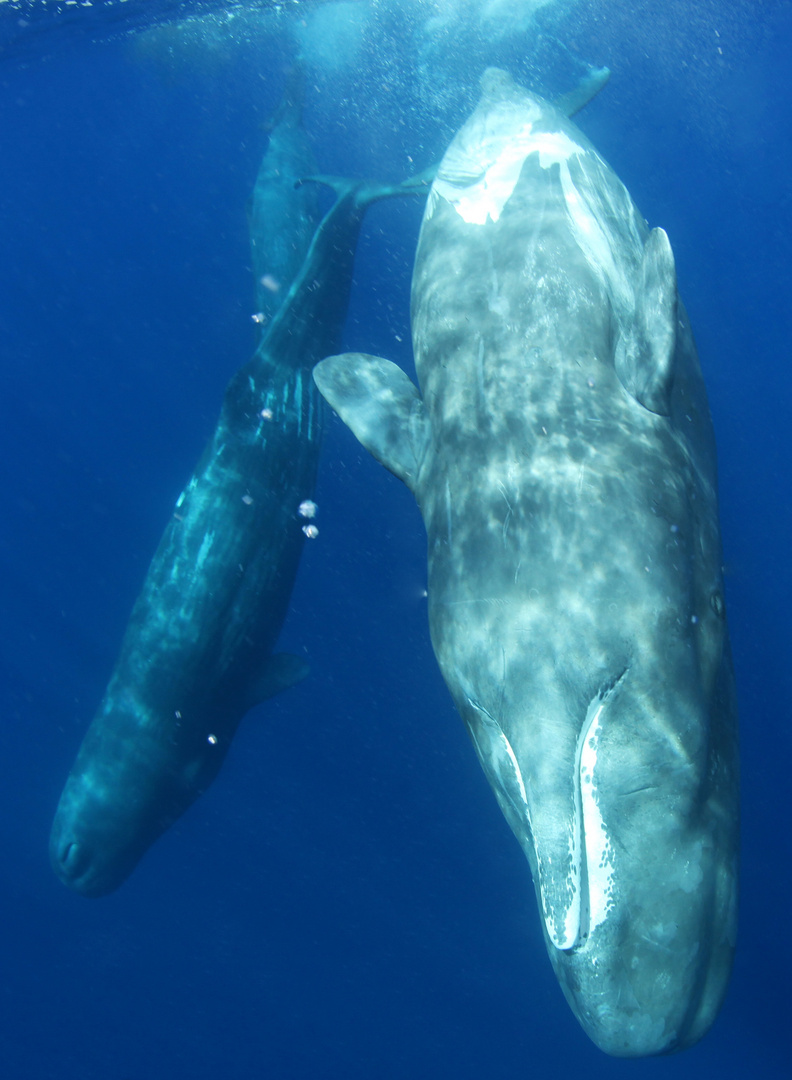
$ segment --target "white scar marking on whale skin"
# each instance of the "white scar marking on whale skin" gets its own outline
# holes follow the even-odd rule
[[[565,163],[570,156],[582,153],[582,149],[564,132],[533,132],[533,122],[527,121],[515,131],[508,130],[497,136],[484,139],[473,154],[464,147],[452,147],[445,156],[433,188],[431,211],[426,214],[430,217],[438,198],[443,197],[468,224],[485,225],[488,220],[496,223],[515,189],[524,163],[529,154],[538,153],[541,167],[548,170],[552,165]]]
[[[452,146],[446,154],[433,187],[427,217],[431,216],[439,198],[444,198],[468,224],[484,225],[488,220],[496,222],[515,188],[532,138],[532,122],[526,122],[519,129],[483,139],[472,154],[465,146]]]
[[[303,411],[302,407],[303,391],[302,372],[298,370],[295,380],[295,402],[298,403],[297,414],[297,432],[299,438],[302,434],[302,423]]]
[[[214,532],[207,532],[204,536],[197,554],[193,572],[200,570],[208,555],[213,544],[215,535]]]
[[[513,513],[513,509],[506,493],[506,489],[502,482],[498,481],[497,486],[507,506],[507,512],[502,525],[502,533],[503,539],[505,542],[507,536],[509,524]]]
[[[450,488],[450,483],[447,479],[445,487],[446,516],[447,518],[447,542],[450,548],[452,544],[452,498]]]
[[[632,307],[632,296],[629,284],[615,262],[613,255],[613,245],[597,219],[597,210],[575,186],[570,173],[568,161],[564,160],[560,164],[560,178],[566,206],[576,240],[588,263],[603,283],[615,291],[620,308]]]
[[[486,397],[484,383],[484,342],[483,337],[479,337],[479,343],[476,372],[479,392],[480,402],[482,408],[486,408]]]
[[[619,307],[627,311],[633,305],[629,282],[614,261],[612,243],[598,220],[602,210],[575,186],[568,165],[571,158],[589,158],[605,167],[596,153],[579,145],[565,132],[533,132],[533,122],[528,121],[518,129],[483,138],[472,153],[467,147],[452,146],[446,155],[432,189],[427,219],[431,216],[440,197],[450,203],[467,224],[485,225],[488,221],[497,222],[516,187],[525,161],[531,154],[538,154],[540,166],[544,171],[558,164],[562,190],[573,233],[588,263],[605,285],[613,290]]]
[[[312,386],[308,393],[308,438],[313,439],[316,434],[316,421],[314,403],[315,396]]]
[[[513,770],[513,777],[517,783],[526,819],[530,830],[530,815],[527,794],[519,765],[511,744],[495,718],[484,708],[467,695],[468,704],[485,718],[487,728],[496,733],[499,741]],[[498,764],[493,762],[493,770],[498,776],[502,787],[506,788]]]
[[[521,821],[524,834],[522,838],[523,846],[530,843],[533,848],[536,861],[535,877],[538,882],[544,922],[551,941],[559,950],[571,948],[578,939],[580,892],[574,893],[571,908],[566,912],[563,932],[559,934],[557,929],[558,917],[546,894],[545,883],[546,869],[553,859],[545,859],[534,835],[528,795],[517,758],[509,740],[492,714],[467,694],[466,701],[484,720],[483,727],[488,736],[486,744],[474,727],[470,729],[482,763],[493,787],[501,792],[504,800],[512,807]],[[516,782],[520,805],[516,804],[510,781]]]
[[[511,762],[518,785],[521,797],[525,805],[526,815],[530,821],[530,816],[528,812],[528,804],[527,795],[520,769],[512,747],[505,734],[501,730],[500,735],[505,751],[508,757]]]

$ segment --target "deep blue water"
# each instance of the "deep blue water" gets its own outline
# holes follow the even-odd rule
[[[540,30],[516,22],[529,5],[395,3],[340,13],[308,4],[302,13],[118,39],[57,28],[0,59],[0,726],[3,742],[0,791],[0,1075],[15,1080],[394,1078],[568,1076],[780,1077],[789,1073],[791,855],[789,829],[791,584],[792,219],[792,4],[786,0],[648,0],[629,6],[610,0],[542,8]],[[61,787],[107,682],[129,612],[165,523],[215,421],[224,386],[255,345],[245,209],[301,18],[310,73],[306,121],[325,171],[398,179],[438,157],[475,100],[478,73],[494,61],[546,94],[564,92],[587,61],[612,67],[612,82],[578,120],[619,174],[651,224],[666,227],[674,247],[681,290],[696,333],[718,438],[728,608],[742,712],[743,864],[740,939],[732,985],[720,1019],[700,1045],[673,1059],[627,1062],[609,1059],[589,1043],[563,1000],[545,954],[527,866],[491,795],[435,664],[426,627],[424,533],[411,494],[367,456],[337,419],[329,419],[318,493],[320,537],[307,545],[282,644],[309,657],[312,676],[246,718],[217,783],[152,850],[117,894],[91,902],[65,890],[49,869],[46,839]],[[374,206],[363,231],[345,344],[409,364],[408,277],[422,208],[407,201]],[[0,43],[19,15],[0,4]]]

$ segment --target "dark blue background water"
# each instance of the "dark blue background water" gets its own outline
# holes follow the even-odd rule
[[[214,424],[225,382],[255,345],[245,208],[292,48],[287,30],[252,49],[199,50],[165,64],[161,48],[62,40],[52,58],[0,65],[0,810],[0,1075],[16,1080],[389,1078],[571,1076],[775,1077],[789,1075],[790,947],[790,565],[792,440],[790,174],[792,167],[792,4],[655,2],[582,4],[555,28],[565,47],[501,38],[486,20],[469,37],[440,34],[417,66],[418,31],[402,32],[398,5],[369,32],[351,66],[331,73],[316,61],[305,120],[326,170],[398,178],[439,155],[475,96],[475,80],[484,62],[500,61],[547,93],[568,89],[578,57],[612,67],[612,82],[579,121],[620,175],[651,224],[664,225],[674,245],[681,289],[696,332],[718,436],[728,603],[741,703],[744,817],[741,936],[732,986],[721,1017],[701,1045],[667,1061],[620,1062],[605,1057],[587,1041],[563,1000],[545,954],[527,867],[493,799],[435,666],[426,628],[424,534],[408,491],[366,456],[338,420],[329,420],[318,495],[320,537],[307,545],[283,646],[308,653],[312,676],[246,719],[218,782],[158,844],[119,893],[93,902],[67,892],[48,869],[47,836],[60,789],[112,668],[126,619],[172,505]],[[346,343],[409,364],[408,287],[420,206],[388,202],[371,210],[362,241]],[[447,93],[431,108],[432,63]]]

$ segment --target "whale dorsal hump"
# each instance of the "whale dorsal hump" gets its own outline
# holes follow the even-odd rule
[[[495,67],[487,67],[480,78],[481,97],[489,100],[510,99],[517,94],[522,95],[526,92],[523,87],[519,86],[506,70]]]
[[[596,68],[591,67],[573,90],[557,99],[554,103],[559,112],[568,117],[572,117],[589,103],[608,82],[611,72],[607,67]],[[480,80],[481,96],[491,104],[499,100],[512,100],[516,97],[524,97],[527,91],[517,83],[506,70],[490,67],[483,72]]]
[[[671,411],[670,398],[673,381],[676,338],[678,293],[674,257],[667,234],[657,227],[650,234],[644,248],[636,291],[634,318],[619,340],[616,353],[616,371],[623,386],[645,408],[660,415],[669,415]]]
[[[314,368],[314,380],[323,396],[369,452],[414,491],[416,479],[426,444],[427,424],[423,402],[417,388],[397,365],[385,359],[364,354],[351,353],[327,358]]]
[[[574,89],[556,100],[555,107],[565,116],[572,117],[590,102],[608,82],[611,72],[607,67],[596,68],[592,67]]]

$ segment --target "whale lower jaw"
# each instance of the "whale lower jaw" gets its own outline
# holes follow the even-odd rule
[[[530,783],[523,775],[516,753],[498,721],[469,695],[466,703],[476,711],[478,722],[471,730],[479,756],[500,804],[528,857],[536,883],[538,897],[548,941],[555,949],[565,952],[582,947],[596,928],[604,922],[614,907],[615,868],[613,847],[600,806],[597,785],[597,758],[601,734],[607,721],[607,704],[626,674],[626,668],[594,696],[589,703],[577,740],[571,777],[572,811],[567,822],[556,822],[553,836],[546,827],[543,831],[531,806],[541,806],[541,798],[531,792]],[[563,845],[568,850],[563,868],[554,869],[559,860],[556,854]],[[567,835],[559,842],[558,829],[563,828]]]
[[[571,900],[565,912],[555,914],[548,901],[547,890],[543,887],[541,871],[539,885],[542,897],[543,912],[548,938],[556,949],[566,951],[581,947],[588,939],[591,932],[604,922],[614,906],[615,866],[613,845],[601,810],[597,786],[597,761],[600,739],[607,716],[607,703],[626,674],[626,670],[591,699],[577,740],[573,780],[574,806],[570,843],[570,869],[568,877],[568,888]]]

